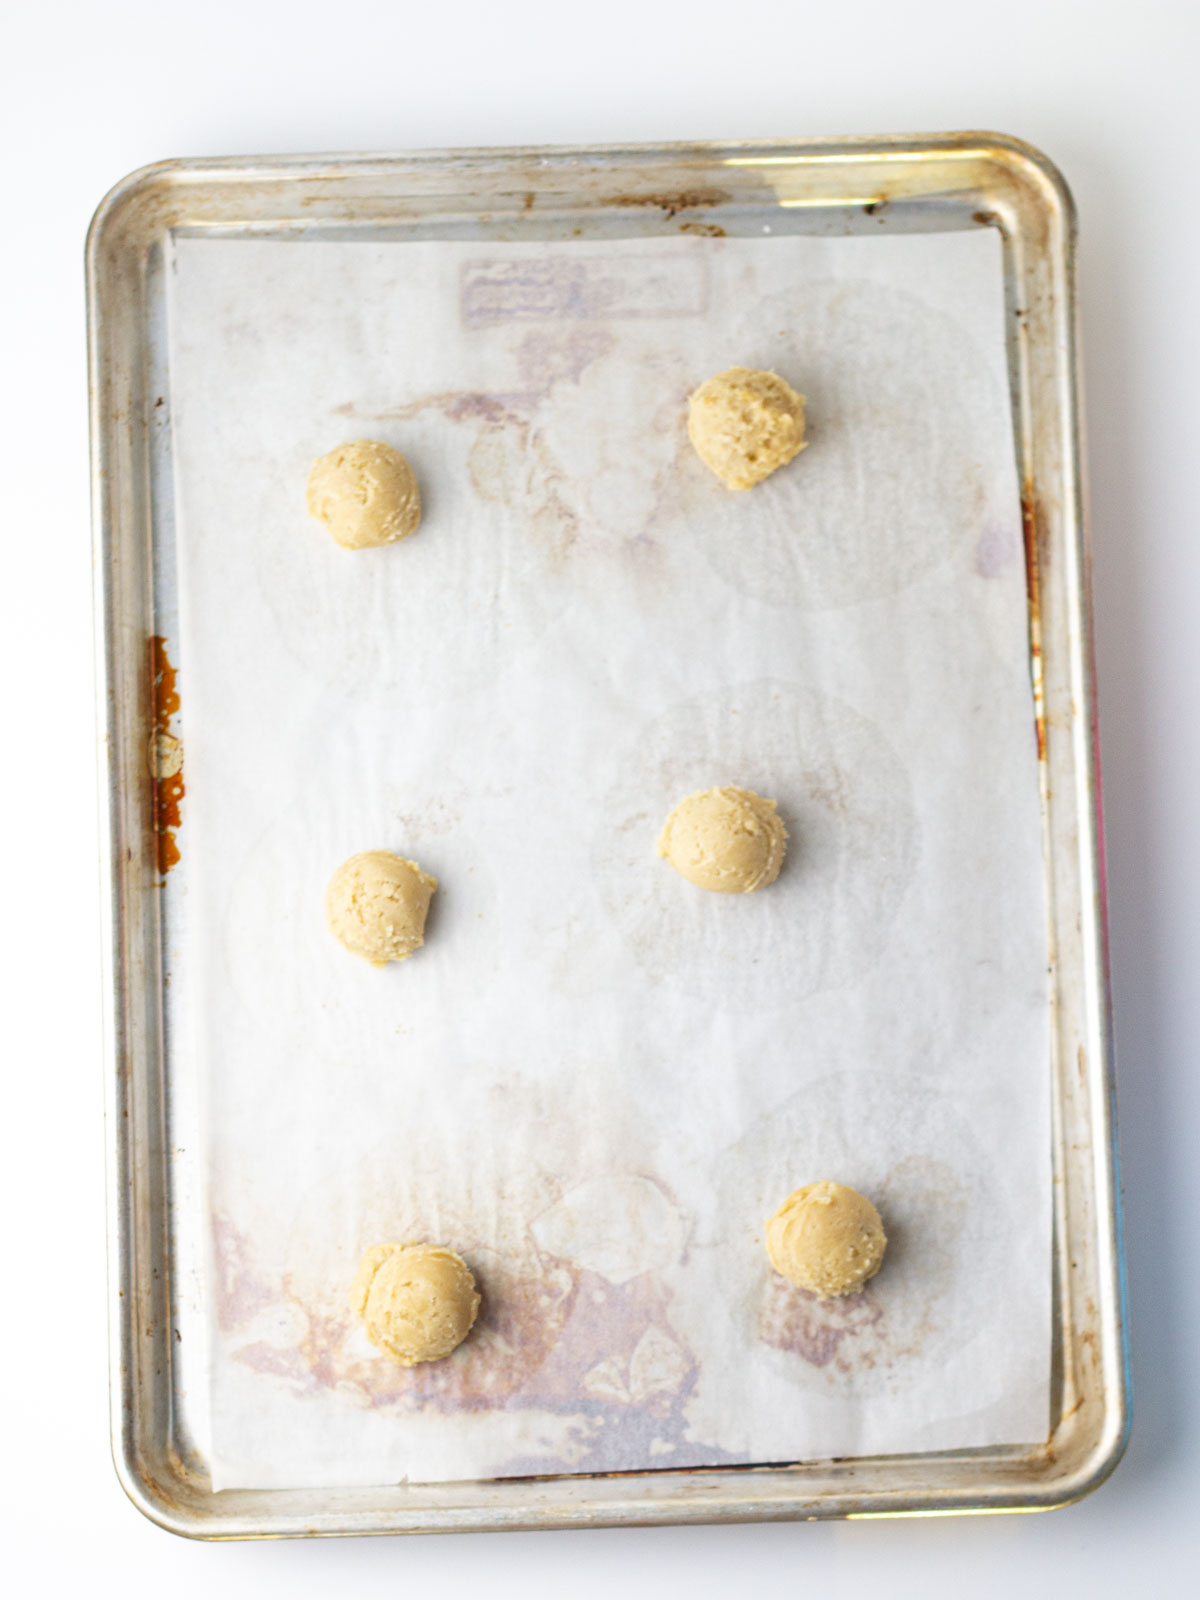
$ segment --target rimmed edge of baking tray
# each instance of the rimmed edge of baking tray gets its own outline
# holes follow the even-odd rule
[[[117,1474],[131,1499],[153,1522],[188,1537],[227,1538],[859,1517],[1049,1508],[1083,1497],[1113,1471],[1129,1434],[1129,1386],[1117,1167],[1098,756],[1077,373],[1074,206],[1062,176],[1039,151],[1002,134],[966,132],[792,142],[493,150],[164,162],[129,175],[102,201],[88,233],[87,264],[101,818],[110,845],[104,908],[112,1437]],[[144,650],[155,628],[150,386],[145,343],[153,262],[172,231],[251,237],[451,237],[459,225],[491,238],[735,232],[770,207],[796,231],[835,234],[995,226],[1004,240],[1010,367],[1025,524],[1033,676],[1044,802],[1053,1030],[1055,1339],[1051,1427],[1047,1441],[1025,1447],[764,1466],[336,1490],[213,1491],[175,1431],[161,904],[144,758],[153,712]]]

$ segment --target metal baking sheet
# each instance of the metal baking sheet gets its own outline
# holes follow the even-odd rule
[[[118,1459],[127,1488],[150,1515],[181,1531],[215,1536],[823,1515],[1055,1503],[1081,1493],[1113,1464],[1123,1439],[1126,1408],[1117,1247],[1084,558],[1080,523],[1072,360],[1072,219],[1066,190],[1043,158],[1005,139],[967,136],[930,140],[629,151],[521,152],[326,161],[171,164],[128,179],[98,212],[89,247],[99,594],[105,625],[102,681],[109,756],[105,784],[113,842],[113,1068],[114,1412]],[[1042,762],[1053,987],[1056,1181],[1053,1430],[1045,1446],[786,1466],[337,1491],[212,1489],[192,1425],[202,1390],[195,1087],[184,1067],[186,985],[170,984],[186,949],[187,890],[180,875],[167,876],[180,780],[172,741],[173,687],[163,641],[176,637],[170,446],[163,302],[164,247],[172,234],[282,239],[539,239],[660,238],[682,232],[754,237],[765,229],[825,235],[995,226],[1004,240],[1012,391],[1025,514],[1033,674]]]

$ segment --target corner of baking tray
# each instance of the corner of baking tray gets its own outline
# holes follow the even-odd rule
[[[1114,1396],[1104,1409],[1103,1421],[1094,1439],[1084,1447],[1078,1460],[1065,1463],[1061,1471],[1055,1472],[1054,1440],[1046,1447],[1045,1458],[1050,1464],[1044,1481],[1043,1491],[1038,1497],[1038,1509],[1050,1510],[1063,1508],[1081,1501],[1103,1485],[1120,1464],[1129,1442],[1131,1430],[1131,1411],[1127,1370],[1123,1369]]]
[[[211,1540],[222,1536],[215,1523],[194,1501],[194,1495],[183,1467],[177,1463],[164,1462],[162,1474],[154,1473],[142,1455],[132,1429],[115,1418],[111,1436],[112,1457],[115,1471],[121,1487],[132,1504],[149,1521],[166,1532],[194,1540]]]
[[[86,234],[85,255],[89,288],[94,290],[99,280],[100,265],[106,255],[127,246],[143,247],[176,221],[182,207],[174,198],[174,192],[186,173],[195,164],[170,158],[134,170],[117,182],[101,200],[92,217]]]
[[[1037,147],[1014,136],[993,131],[984,130],[958,133],[947,136],[952,147],[971,151],[996,169],[1002,188],[1011,188],[1014,184],[1026,195],[1036,196],[1043,210],[1057,215],[1068,235],[1073,236],[1076,230],[1077,214],[1073,194],[1061,170],[1053,160]]]

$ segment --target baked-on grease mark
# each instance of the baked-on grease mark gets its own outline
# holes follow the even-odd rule
[[[264,480],[260,512],[266,535],[255,541],[254,558],[264,604],[272,611],[290,652],[309,670],[346,688],[420,685],[425,698],[452,699],[495,679],[500,664],[529,647],[570,596],[560,580],[564,517],[558,504],[561,472],[524,443],[536,429],[537,389],[519,371],[505,391],[436,391],[420,396],[340,405],[336,412],[346,433],[402,438],[417,477],[428,490],[427,529],[407,543],[401,560],[331,560],[319,539],[296,539],[294,517],[286,520],[276,509],[279,487]],[[501,523],[474,504],[477,490],[467,459],[480,435],[490,436],[482,451],[514,470],[515,505]],[[430,607],[455,618],[455,626],[432,627]],[[595,330],[582,329],[591,347]]]
[[[168,660],[165,637],[154,635],[149,638],[149,667],[151,686],[152,732],[150,746],[150,774],[152,789],[152,822],[155,838],[156,863],[160,874],[164,875],[181,859],[175,833],[181,825],[181,803],[185,792],[181,743],[171,732],[171,722],[180,709],[181,702],[177,684],[177,670]]]
[[[792,1284],[778,1274],[771,1275],[759,1309],[758,1336],[770,1347],[800,1356],[808,1365],[847,1373],[876,1366],[880,1351],[874,1344],[860,1345],[855,1338],[868,1329],[875,1329],[885,1316],[881,1301],[870,1288],[835,1299],[820,1299],[816,1294]]]
[[[214,1212],[211,1218],[214,1302],[217,1324],[223,1333],[232,1333],[252,1322],[257,1315],[277,1302],[279,1293],[258,1272],[247,1241],[228,1216]]]
[[[459,316],[468,330],[524,322],[582,321],[611,322],[615,320],[701,316],[707,309],[710,295],[708,262],[698,253],[668,258],[656,252],[612,258],[571,254],[542,260],[481,258],[463,263],[459,291]],[[660,205],[670,218],[676,213],[667,197],[648,197],[624,202],[635,205]]]
[[[756,1331],[760,1340],[772,1348],[799,1358],[807,1368],[823,1372],[834,1387],[931,1353],[949,1334],[944,1300],[956,1275],[961,1275],[961,1238],[968,1220],[969,1196],[957,1172],[938,1160],[915,1154],[896,1163],[880,1181],[876,1190],[885,1216],[905,1219],[899,1227],[889,1220],[891,1269],[884,1282],[871,1281],[858,1292],[825,1299],[773,1272],[762,1284],[757,1298]]]
[[[304,1332],[292,1347],[256,1342],[234,1350],[235,1361],[302,1381],[303,1389],[341,1389],[371,1408],[436,1409],[447,1413],[505,1408],[569,1412],[637,1406],[662,1419],[691,1391],[697,1373],[694,1358],[672,1326],[668,1316],[669,1293],[656,1274],[646,1274],[616,1286],[596,1273],[547,1258],[507,1269],[490,1262],[478,1282],[481,1304],[472,1337],[450,1358],[429,1366],[397,1367],[361,1350],[353,1315],[312,1305],[296,1296],[294,1280],[286,1276],[272,1300],[293,1306],[304,1318]],[[242,1276],[241,1283],[254,1285],[253,1312],[267,1308],[255,1279]],[[237,1323],[243,1326],[253,1319],[247,1304]]]
[[[428,412],[439,413],[451,422],[480,425],[468,457],[469,479],[479,497],[523,512],[534,532],[547,537],[544,542],[552,557],[561,561],[574,542],[580,519],[562,500],[563,470],[547,448],[542,430],[534,427],[532,418],[555,381],[577,381],[582,369],[604,351],[604,343],[593,338],[582,340],[582,348],[564,371],[555,368],[549,351],[528,337],[531,388],[502,392],[444,391],[425,395],[379,415],[387,420],[408,421]],[[353,413],[352,404],[335,408],[343,414]]]
[[[494,391],[434,391],[393,407],[365,410],[348,403],[337,406],[339,415],[411,426],[436,415],[469,428],[467,469],[469,483],[481,500],[505,506],[518,530],[533,536],[518,545],[525,558],[544,567],[544,578],[553,580],[584,555],[642,584],[658,585],[664,577],[665,552],[654,531],[671,496],[674,465],[673,432],[685,427],[687,376],[653,356],[639,362],[635,404],[612,410],[605,398],[614,373],[603,364],[616,345],[607,327],[585,323],[567,328],[529,328],[514,349],[516,372],[512,387]]]
[[[1038,499],[1032,480],[1027,478],[1022,485],[1021,501],[1026,577],[1026,587],[1029,627],[1030,671],[1035,713],[1035,731],[1038,759],[1041,764],[1046,760],[1045,698],[1041,640],[1039,527],[1042,521]]]
[[[617,1285],[599,1273],[530,1248],[518,1258],[462,1246],[479,1264],[480,1309],[470,1338],[444,1360],[424,1366],[400,1367],[371,1351],[348,1304],[334,1293],[317,1299],[286,1272],[269,1286],[255,1264],[250,1244],[225,1216],[213,1217],[217,1317],[232,1361],[283,1382],[299,1397],[332,1391],[352,1406],[379,1411],[461,1413],[500,1411],[541,1412],[582,1421],[588,1436],[580,1457],[571,1457],[571,1470],[608,1470],[629,1458],[629,1426],[656,1439],[653,1455],[668,1456],[688,1438],[685,1409],[699,1377],[696,1357],[671,1322],[672,1293],[657,1272],[647,1271]],[[564,1461],[539,1458],[511,1463],[510,1472],[562,1470]]]
[[[744,538],[744,505],[713,478],[684,437],[673,466],[675,517],[685,523],[689,541],[730,585],[773,607],[820,611],[877,600],[908,589],[974,536],[1002,506],[988,466],[995,429],[1006,427],[1007,399],[1000,380],[956,319],[936,312],[913,296],[863,282],[815,280],[803,285],[804,317],[796,316],[796,292],[748,301],[731,333],[739,357],[750,368],[773,369],[792,376],[805,393],[812,420],[812,444],[796,467],[774,474],[754,490],[754,539]]]
[[[607,197],[607,204],[627,208],[640,208],[661,209],[668,219],[672,219],[682,210],[713,209],[728,201],[731,197],[728,191],[713,187],[648,194],[626,194]]]

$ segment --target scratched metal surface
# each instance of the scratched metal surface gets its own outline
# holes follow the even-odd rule
[[[1088,1492],[1116,1465],[1128,1430],[1128,1386],[1117,1185],[1102,852],[1075,341],[1075,222],[1070,196],[1051,163],[1025,145],[991,134],[779,143],[169,162],[130,176],[100,205],[87,244],[102,824],[108,836],[106,1044],[112,1425],[116,1468],[129,1495],[150,1518],[179,1533],[211,1538],[883,1515],[1056,1506]],[[1031,652],[1041,763],[1051,964],[1054,1131],[1054,1333],[1051,1435],[1040,1446],[775,1466],[335,1490],[211,1492],[199,1419],[205,1415],[195,1075],[189,1070],[183,984],[171,982],[187,951],[187,852],[169,871],[174,738],[182,739],[186,782],[186,678],[178,708],[152,640],[178,638],[162,246],[175,233],[291,239],[586,239],[691,233],[760,236],[765,223],[778,232],[833,235],[996,227],[1004,240],[1011,387],[1025,517]]]

